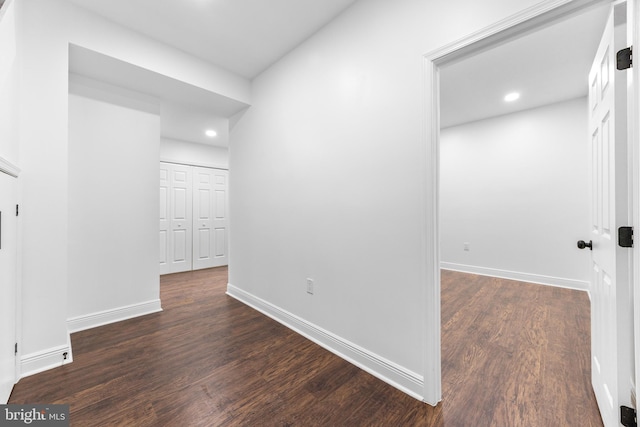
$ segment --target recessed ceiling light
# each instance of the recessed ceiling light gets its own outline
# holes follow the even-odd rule
[[[211,138],[213,138],[217,136],[217,132],[214,130],[210,129],[205,131],[205,135]]]
[[[520,98],[520,93],[516,92],[513,92],[508,94],[504,97],[504,100],[507,102],[512,102]]]

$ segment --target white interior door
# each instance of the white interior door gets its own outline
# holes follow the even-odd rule
[[[227,186],[228,172],[223,170],[199,167],[194,167],[194,241],[193,270],[227,265],[227,234],[228,230],[227,207]]]
[[[17,222],[16,218],[17,186],[16,179],[0,171],[0,404],[5,404],[8,400],[16,379],[16,362],[14,346],[16,342],[16,327],[17,261]]]
[[[166,274],[192,270],[192,169],[188,166],[164,163],[161,167],[160,208],[160,237],[161,245],[160,274]],[[162,174],[166,168],[167,181],[162,182]],[[163,191],[167,192],[169,197],[163,195]]]
[[[193,270],[213,267],[215,259],[213,250],[214,246],[214,235],[213,226],[214,204],[213,170],[208,168],[195,167],[193,177],[194,188],[193,195],[194,219],[193,254]]]
[[[214,252],[215,266],[228,265],[228,175],[228,171],[215,169],[213,173],[214,204],[213,227],[214,231],[213,235],[214,239]]]
[[[637,148],[640,140],[640,120],[629,120],[630,139],[629,144],[633,147],[630,157],[632,161],[632,185],[633,205],[632,214],[635,233],[640,229],[640,152]],[[634,333],[634,357],[635,361],[634,368],[634,390],[640,382],[640,252],[636,247],[633,252],[633,276],[632,285],[633,293]],[[627,35],[630,46],[640,46],[640,5],[638,0],[628,0],[627,29]],[[629,71],[632,84],[628,85],[628,95],[629,117],[638,117],[640,112],[640,67],[634,65]]]
[[[170,254],[171,272],[190,271],[192,266],[192,172],[190,167],[181,165],[171,165],[170,176],[170,201],[171,205],[170,214],[170,233],[172,250]]]
[[[166,274],[228,265],[228,171],[224,170],[160,162],[160,245],[159,250],[160,274]]]
[[[160,167],[160,189],[159,198],[160,202],[159,209],[159,223],[160,227],[159,234],[159,255],[160,269],[159,271],[161,275],[170,273],[170,266],[169,262],[171,249],[170,244],[169,232],[170,228],[169,212],[170,206],[170,200],[169,165],[161,162]]]
[[[617,243],[617,227],[629,224],[627,172],[626,85],[626,73],[616,70],[615,59],[616,52],[623,47],[626,39],[625,22],[614,22],[614,16],[620,17],[625,14],[614,14],[612,10],[589,75],[589,120],[590,152],[592,240],[591,326],[592,330],[592,384],[605,426],[619,426],[619,406],[630,401],[633,371],[632,366],[634,357],[631,347],[632,321],[629,266],[630,249],[620,248]]]

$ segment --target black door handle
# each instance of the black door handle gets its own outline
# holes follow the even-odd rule
[[[585,241],[581,240],[577,242],[577,246],[579,249],[583,249],[587,247],[591,250],[592,250],[592,243],[591,239],[587,244]]]

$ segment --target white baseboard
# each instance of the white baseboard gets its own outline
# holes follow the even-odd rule
[[[20,356],[20,370],[19,377],[22,378],[64,365],[73,361],[72,349],[71,345],[70,334],[76,332],[136,317],[157,312],[162,311],[160,299],[118,308],[76,317],[67,320],[68,336],[66,345],[55,347],[41,351]]]
[[[162,311],[160,299],[150,301],[117,308],[75,317],[67,320],[67,328],[70,333],[77,332],[88,329],[101,326],[112,323]]]
[[[548,276],[535,274],[518,272],[460,264],[445,262],[440,263],[442,269],[494,277],[552,286],[577,290],[589,291],[589,282],[585,281]]]
[[[41,351],[20,356],[19,378],[23,378],[70,363],[73,361],[71,346],[70,335],[68,335],[66,344],[61,346],[55,347]]]
[[[228,283],[226,294],[251,307],[311,340],[322,347],[411,396],[423,402],[424,381],[423,377],[348,341],[266,301],[242,290]]]

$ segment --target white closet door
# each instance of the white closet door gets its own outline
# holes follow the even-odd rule
[[[159,197],[160,201],[159,208],[159,219],[160,223],[159,240],[159,249],[160,275],[170,273],[169,263],[171,247],[170,249],[169,226],[170,194],[169,173],[170,165],[161,162],[160,167],[160,190]]]
[[[214,266],[213,241],[213,223],[214,205],[213,170],[208,168],[194,167],[194,188],[193,196],[194,216],[193,257],[193,270],[208,268]]]
[[[170,261],[172,265],[171,272],[191,271],[192,263],[192,174],[191,167],[180,165],[172,165],[170,176],[170,194],[171,208],[170,212],[171,242],[172,249]]]
[[[161,179],[161,200],[160,240],[162,245],[163,238],[162,233],[166,233],[164,246],[161,250],[160,262],[161,268],[161,274],[173,273],[192,270],[192,171],[190,167],[176,164],[161,164],[161,177],[163,168],[167,168],[168,182],[165,187],[169,197],[162,198],[163,184]],[[163,201],[166,205],[167,219],[163,220]]]
[[[193,266],[194,270],[225,265],[228,263],[227,248],[227,228],[227,188],[228,172],[224,170],[194,167],[194,215]]]
[[[228,265],[228,175],[228,171],[224,170],[214,170],[214,216],[213,220],[214,234],[214,257],[216,261],[215,266]]]
[[[17,223],[16,214],[17,192],[17,180],[0,171],[0,404],[5,404],[9,397],[16,379],[16,361],[14,347],[16,340],[16,306],[17,284],[16,276],[17,270]]]

